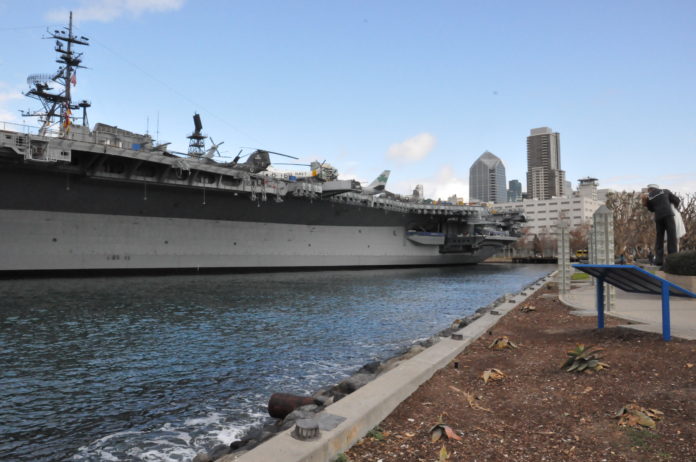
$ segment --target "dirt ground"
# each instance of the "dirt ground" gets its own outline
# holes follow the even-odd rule
[[[355,462],[429,461],[582,461],[586,462],[619,461],[696,461],[696,342],[677,339],[665,343],[659,335],[618,327],[626,322],[608,317],[605,330],[596,330],[596,317],[577,317],[557,299],[557,293],[544,288],[525,303],[535,307],[536,311],[522,312],[519,306],[502,318],[498,324],[424,384],[377,427],[337,460]],[[611,367],[592,374],[567,372],[560,367],[577,343],[605,348],[602,359]],[[620,426],[615,414],[630,402],[664,413],[653,428],[641,426]],[[442,419],[462,440],[440,438],[436,443],[431,441],[430,429]],[[488,348],[495,338],[504,335],[518,345],[517,349],[493,350]],[[483,383],[482,371],[496,367],[506,375],[502,380]],[[471,394],[474,409],[465,397]],[[443,455],[443,445],[449,457]]]

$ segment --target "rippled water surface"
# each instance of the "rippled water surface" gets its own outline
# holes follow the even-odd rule
[[[550,267],[492,264],[457,268],[282,273],[235,275],[22,280],[0,281],[0,460],[190,460],[195,454],[222,442],[228,443],[266,418],[265,405],[273,392],[308,393],[341,380],[367,362],[392,356],[418,339],[426,338],[505,293],[515,292],[550,271]]]

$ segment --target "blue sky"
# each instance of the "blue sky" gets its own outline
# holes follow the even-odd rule
[[[653,182],[680,192],[696,192],[696,1],[684,1],[354,1],[73,0],[27,2],[0,0],[0,120],[23,123],[19,110],[35,107],[35,102],[22,96],[28,74],[55,71],[52,41],[41,39],[47,28],[66,24],[68,9],[74,11],[78,34],[90,37],[92,45],[83,49],[86,68],[78,72],[75,98],[91,100],[90,125],[100,121],[138,132],[147,131],[185,152],[194,112],[201,113],[205,132],[223,144],[223,153],[234,156],[241,146],[258,147],[331,163],[346,177],[370,181],[386,168],[392,170],[388,190],[408,194],[416,184],[424,184],[427,197],[445,198],[453,193],[468,198],[468,168],[487,149],[504,161],[508,179],[519,179],[526,189],[526,139],[531,128],[548,126],[561,133],[561,163],[575,188],[578,178],[590,176],[600,179],[600,187],[634,190]]]

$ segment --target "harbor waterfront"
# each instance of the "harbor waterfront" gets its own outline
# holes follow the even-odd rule
[[[506,293],[515,292],[552,270],[542,265],[483,264],[479,266],[413,269],[121,278],[17,280],[0,281],[3,304],[0,314],[1,367],[0,396],[2,400],[0,460],[190,460],[198,451],[235,440],[248,429],[268,419],[264,406],[273,392],[307,394],[342,380],[368,361],[386,359]]]

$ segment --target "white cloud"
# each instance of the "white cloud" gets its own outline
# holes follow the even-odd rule
[[[81,6],[72,9],[74,20],[78,22],[96,21],[103,22],[109,22],[126,15],[137,17],[145,13],[156,13],[180,9],[186,0],[80,0]],[[69,9],[55,9],[48,12],[45,17],[50,21],[64,22],[68,15]]]
[[[429,154],[436,144],[436,139],[431,133],[422,133],[399,143],[393,144],[390,146],[387,154],[389,158],[409,162],[413,162],[422,159]]]
[[[468,192],[469,190],[468,179],[459,178],[451,165],[444,165],[434,176],[423,178],[415,178],[410,180],[397,183],[394,188],[387,188],[392,191],[410,195],[417,184],[423,185],[424,193],[425,197],[436,200],[439,199],[445,200],[453,195],[463,198],[465,202],[468,201]]]

